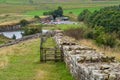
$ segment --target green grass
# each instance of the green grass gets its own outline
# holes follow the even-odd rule
[[[67,24],[62,24],[58,25],[59,29],[64,30],[72,28],[85,27],[84,23],[81,22],[80,24],[79,22],[76,24],[69,24],[65,25]]]
[[[50,24],[45,24],[35,23],[31,25],[26,26],[29,27],[36,27],[34,26],[41,28],[45,30],[53,30],[57,29],[64,30],[72,28],[85,27],[85,24],[82,22],[77,22],[77,24],[52,24],[48,25]]]
[[[59,24],[53,25],[55,26],[51,28],[53,29],[57,29],[64,30],[72,28],[85,27],[84,23],[81,22],[80,24],[79,22],[76,24]],[[48,27],[45,26],[44,28],[44,26],[41,28],[46,29],[50,29],[49,25]]]
[[[41,15],[42,17],[43,13],[43,12],[47,12],[49,10],[31,10],[33,11],[28,11],[25,13],[23,14],[28,15]]]
[[[10,24],[15,23],[21,22],[19,21],[23,19],[29,20],[33,19],[33,16],[24,15],[14,14],[3,14],[5,15],[0,15],[0,25]]]
[[[0,0],[0,18],[2,14],[3,16],[3,14],[6,15],[11,13],[17,16],[18,18],[17,18],[14,16],[10,20],[9,16],[7,20],[7,18],[2,20],[1,18],[0,21],[2,24],[4,24],[2,23],[7,24],[3,22],[5,22],[9,21],[11,24],[11,20],[13,22],[19,19],[21,19],[16,15],[25,15],[24,18],[26,15],[30,15],[32,16],[37,15],[41,15],[44,13],[42,12],[49,11],[56,9],[59,5],[60,6],[63,8],[64,12],[65,15],[69,13],[70,12],[72,12],[75,16],[79,14],[82,10],[83,12],[83,9],[89,9],[92,13],[94,10],[98,10],[103,7],[108,6],[118,5],[120,2],[120,1],[116,0],[118,1],[92,1],[88,0],[90,1],[86,0],[87,1],[81,0],[73,0],[75,1],[71,0],[72,1],[68,0],[63,1],[55,0],[50,0],[52,1],[44,0],[33,0],[34,3],[32,5],[29,0]]]
[[[87,9],[91,11],[92,12],[96,11],[94,10],[98,10],[102,7],[97,7],[93,8],[80,8],[70,9],[66,9],[62,10],[64,11],[64,14],[69,14],[67,13],[71,12],[76,15],[77,15],[85,9]],[[29,15],[43,15],[43,12],[46,12],[50,10],[31,10],[33,11],[28,11],[24,14]]]
[[[1,68],[0,69],[0,80],[73,80],[69,72],[69,70],[67,70],[64,63],[62,62],[56,62],[58,63],[53,62],[41,63],[39,61],[39,46],[40,42],[39,41],[41,40],[37,39],[32,39],[34,40],[31,40],[21,43],[15,45],[2,48],[0,48],[0,56],[2,56],[3,60],[2,61],[0,60],[0,66],[2,62],[3,61],[5,63],[6,61],[6,65],[5,65]]]
[[[28,14],[27,10],[28,11],[30,11],[29,15],[30,14],[32,14],[31,10],[32,12],[32,9],[34,13],[37,9],[38,11],[38,12],[46,10],[53,10],[57,8],[58,6],[62,6],[64,10],[65,9],[74,9],[78,8],[76,9],[83,8],[88,8],[103,7],[107,6],[118,5],[119,3],[119,1],[105,1],[101,2],[97,1],[93,2],[94,1],[79,1],[69,2],[71,1],[67,2],[68,1],[60,2],[58,1],[57,3],[51,2],[53,3],[49,3],[46,1],[43,3],[39,3],[43,1],[44,0],[40,1],[42,0],[36,0],[35,3],[36,4],[29,4],[29,0],[19,0],[21,1],[16,0],[12,1],[14,0],[3,0],[5,1],[1,1],[0,4],[0,14],[9,13],[24,13]]]
[[[10,40],[12,40],[0,34],[0,44],[2,44]]]
[[[68,9],[64,10],[64,14],[67,14],[71,12],[76,15],[80,14],[83,10],[87,9],[92,12],[96,11],[94,10],[98,10],[103,7],[95,7],[93,8],[80,8],[72,9]]]
[[[64,0],[66,1],[62,0],[60,1],[58,0],[32,0],[33,4],[40,3],[61,3],[65,2],[63,3],[74,2],[88,2],[86,1],[92,2],[92,0],[73,0],[75,1],[71,0]],[[31,4],[30,0],[0,0],[0,2],[5,3],[13,3],[24,4],[22,3],[26,4],[24,3],[28,4]],[[110,1],[119,1],[117,0],[107,0]],[[98,1],[102,1],[104,0],[100,0]]]
[[[47,48],[51,47],[55,47],[56,45],[56,44],[53,39],[52,37],[48,37],[50,38],[46,38],[45,42],[43,43],[43,47]],[[49,43],[49,44],[48,45],[48,43]]]

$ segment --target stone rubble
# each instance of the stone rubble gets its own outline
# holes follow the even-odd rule
[[[70,70],[70,72],[75,79],[76,80],[120,80],[120,63],[114,59],[116,58],[112,56],[106,56],[104,53],[98,52],[94,49],[90,48],[91,47],[81,45],[74,42],[74,40],[69,39],[69,37],[64,36],[63,33],[59,32],[54,35],[54,39],[59,47],[59,48],[63,50],[64,58],[64,62],[65,60],[66,65]]]

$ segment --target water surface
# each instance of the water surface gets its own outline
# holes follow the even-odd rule
[[[8,31],[6,32],[0,32],[0,34],[2,34],[7,37],[9,38],[13,38],[13,35],[17,36],[16,37],[16,39],[18,39],[22,38],[22,34],[20,34],[25,32],[23,31]],[[43,33],[47,32],[49,30],[42,30]]]

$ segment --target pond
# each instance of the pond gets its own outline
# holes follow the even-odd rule
[[[16,39],[18,39],[22,38],[22,34],[20,34],[25,32],[21,31],[8,31],[6,32],[0,32],[0,34],[4,34],[3,35],[9,38],[12,38],[14,34],[16,37]],[[42,30],[43,33],[47,32],[49,30]]]

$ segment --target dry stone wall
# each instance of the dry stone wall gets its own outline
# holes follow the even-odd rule
[[[13,31],[20,30],[21,26],[19,22],[17,23],[13,23],[4,25],[0,25],[0,32],[9,31]],[[35,19],[34,21],[34,19],[29,21],[28,20],[28,24],[29,24],[39,21]]]
[[[58,45],[63,51],[64,56],[64,60],[66,64],[66,65],[70,70],[70,72],[75,79],[76,80],[120,80],[120,63],[115,60],[115,57],[106,56],[106,55],[100,52],[98,52],[94,49],[90,48],[91,47],[81,45],[76,43],[67,37],[62,34],[61,32],[57,32],[54,37],[54,39]]]
[[[20,30],[20,24],[14,24],[10,25],[0,25],[0,32],[7,31]]]

